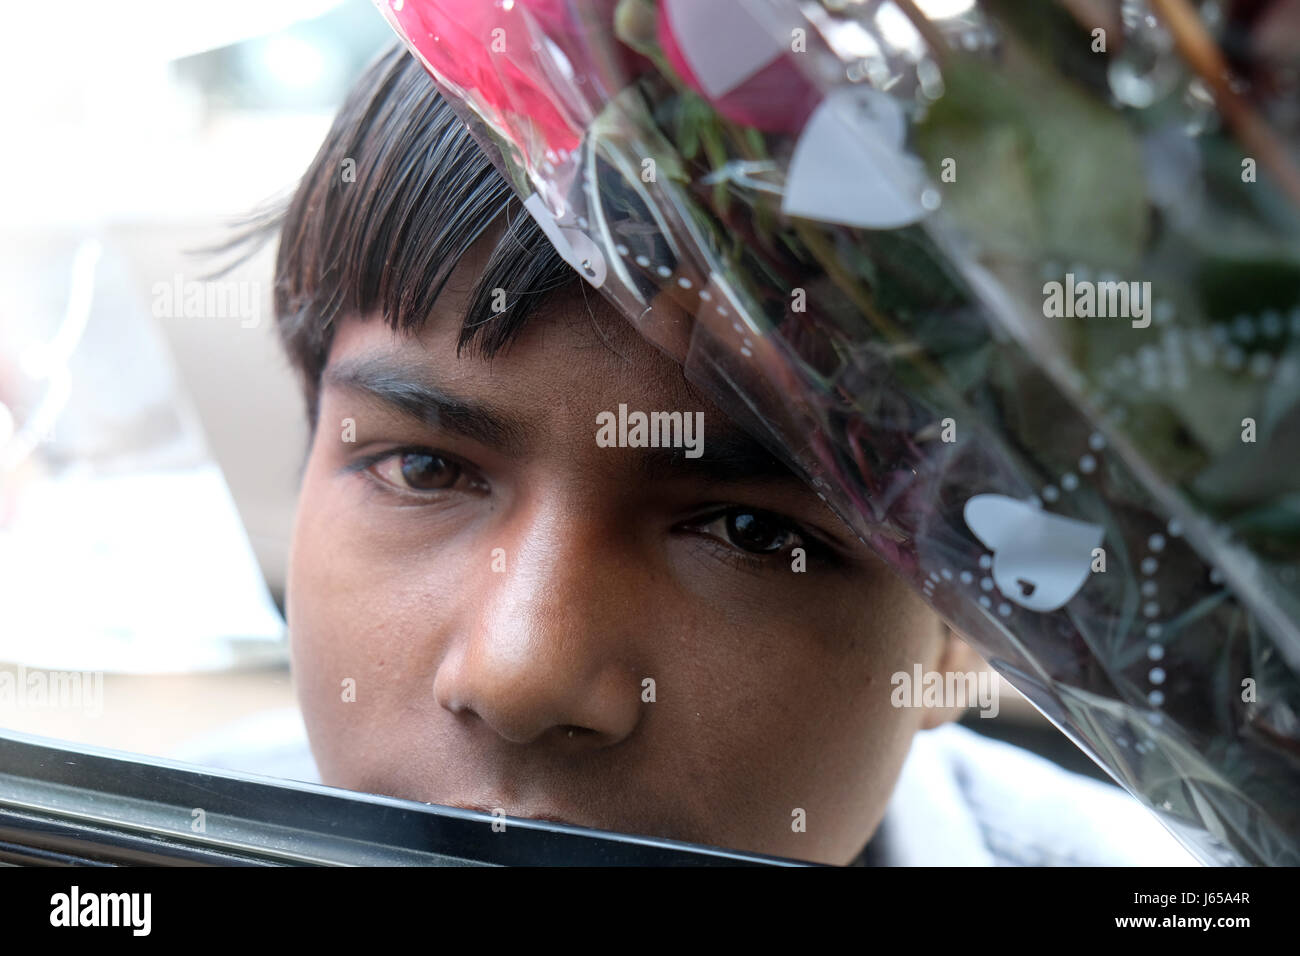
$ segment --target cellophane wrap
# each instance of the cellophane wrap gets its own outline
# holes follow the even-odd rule
[[[1152,0],[1148,3],[719,0],[375,0],[567,260],[719,405],[800,472],[852,529],[1047,717],[1207,863],[1300,864],[1300,188],[1299,32],[1281,30],[1291,5]]]

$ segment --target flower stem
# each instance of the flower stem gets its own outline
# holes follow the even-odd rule
[[[1230,69],[1215,41],[1186,0],[1152,0],[1152,6],[1168,28],[1183,59],[1211,88],[1217,105],[1243,146],[1257,155],[1261,163],[1271,171],[1281,189],[1296,206],[1300,209],[1300,172],[1266,123],[1244,98],[1233,89]]]

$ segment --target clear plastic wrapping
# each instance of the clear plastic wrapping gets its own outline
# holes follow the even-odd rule
[[[1124,0],[1112,22],[1107,5],[759,0],[377,0],[378,5],[474,131],[562,255],[734,417],[798,469],[852,527],[1056,725],[1156,814],[1205,862],[1300,864],[1300,214],[1299,41],[1279,40],[1266,5]]]

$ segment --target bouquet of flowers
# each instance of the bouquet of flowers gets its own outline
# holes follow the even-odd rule
[[[733,415],[806,476],[838,513],[1007,679],[1207,862],[1300,863],[1300,197],[1300,48],[1297,3],[1053,0],[819,0],[375,0],[520,194],[561,255]]]

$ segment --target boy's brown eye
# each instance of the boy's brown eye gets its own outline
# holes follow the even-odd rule
[[[399,462],[401,478],[404,484],[415,490],[436,490],[449,488],[457,482],[461,475],[461,468],[456,464],[436,455],[420,453],[407,453],[400,456]]]
[[[756,553],[771,553],[782,550],[790,542],[791,534],[788,528],[771,517],[758,512],[746,511],[736,511],[728,514],[726,518],[726,532],[731,541],[744,550]]]
[[[453,491],[481,495],[489,492],[489,485],[471,464],[465,464],[436,450],[415,447],[394,450],[360,459],[350,465],[348,470],[365,472],[391,489],[424,498],[421,493],[427,493],[430,500],[442,498],[432,492]]]

